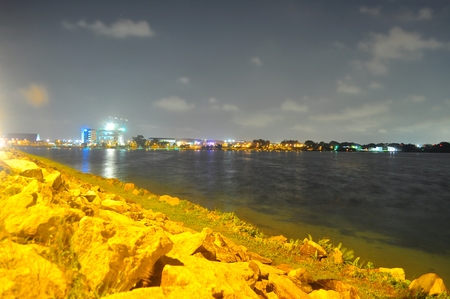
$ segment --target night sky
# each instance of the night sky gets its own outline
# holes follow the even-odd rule
[[[110,116],[128,119],[126,138],[140,134],[146,137],[158,137],[253,140],[261,138],[275,142],[289,139],[322,141],[432,143],[450,140],[450,1],[417,0],[355,1],[317,0],[311,1],[219,0],[197,1],[114,1],[110,0],[44,1],[0,0],[0,135],[11,133],[39,133],[42,139],[79,139],[81,127],[100,128]]]

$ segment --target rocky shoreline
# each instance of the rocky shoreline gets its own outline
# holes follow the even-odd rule
[[[271,259],[250,251],[245,247],[208,227],[195,231],[159,212],[146,209],[134,201],[103,188],[72,177],[22,153],[11,149],[4,149],[0,154],[0,298],[96,298],[100,297],[112,299],[141,298],[370,298],[363,290],[347,281],[334,278],[315,277],[305,268],[293,268],[288,265],[274,265]],[[280,236],[261,240],[279,244],[280,248],[295,249],[299,256],[317,266],[334,265],[354,279],[366,279],[370,277],[391,285],[401,285],[406,287],[403,293],[413,297],[419,294],[448,296],[444,283],[436,274],[429,273],[411,282],[406,281],[404,271],[400,269],[362,269],[354,265],[345,264],[341,250],[336,247],[325,248],[316,242],[306,239],[298,244],[289,243],[284,237]],[[113,179],[102,179],[112,185],[119,185],[129,194],[164,203],[170,208],[180,204],[180,199],[166,195],[157,196],[130,183],[126,184]]]

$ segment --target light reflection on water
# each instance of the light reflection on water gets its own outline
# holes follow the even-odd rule
[[[238,216],[261,227],[268,234],[281,234],[294,239],[302,239],[310,234],[316,239],[327,236],[335,243],[341,242],[347,247],[362,255],[361,260],[371,261],[380,266],[405,268],[407,276],[411,278],[435,270],[445,281],[450,281],[450,243],[450,233],[447,229],[450,212],[450,186],[448,179],[450,173],[449,154],[405,154],[310,152],[286,153],[203,151],[130,151],[113,149],[101,150],[52,150],[40,151],[33,148],[32,153],[48,157],[83,171],[89,169],[92,173],[106,177],[116,177],[124,181],[133,182],[158,194],[171,194],[200,204],[208,208],[236,212]]]
[[[108,178],[112,178],[116,177],[116,171],[117,163],[116,156],[118,152],[114,149],[106,149],[105,159],[103,163],[102,170],[103,168],[102,176]]]

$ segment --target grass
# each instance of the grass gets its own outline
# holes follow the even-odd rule
[[[65,176],[81,180],[85,186],[97,186],[124,198],[129,202],[140,204],[144,208],[167,215],[173,221],[182,222],[185,227],[200,231],[205,227],[209,227],[229,238],[236,243],[247,247],[249,251],[257,253],[265,257],[272,259],[275,265],[287,264],[291,268],[305,268],[311,273],[315,280],[324,279],[336,279],[356,287],[361,298],[426,298],[419,294],[411,294],[408,289],[408,281],[400,283],[392,278],[389,274],[376,272],[372,263],[360,263],[358,258],[354,259],[354,254],[352,250],[343,248],[341,244],[334,246],[328,238],[317,241],[330,255],[336,247],[344,253],[345,264],[335,264],[331,258],[319,259],[312,257],[301,256],[299,250],[304,241],[292,240],[286,244],[271,241],[255,226],[239,219],[234,213],[223,213],[219,211],[211,211],[185,200],[181,200],[179,205],[173,206],[158,200],[158,196],[146,190],[138,188],[140,194],[136,195],[123,189],[124,183],[116,179],[106,179],[95,175],[83,173],[66,166],[45,158],[27,154],[33,161],[41,167],[49,167],[59,171]],[[88,290],[78,269],[80,268],[75,255],[70,249],[71,223],[61,223],[60,228],[46,244],[50,250],[44,254],[61,269],[65,272],[68,279],[71,283],[68,298],[99,298],[109,293],[114,293],[113,289],[107,290],[100,294],[95,291]],[[450,296],[443,294],[440,299],[450,299]],[[308,239],[312,240],[310,234]]]

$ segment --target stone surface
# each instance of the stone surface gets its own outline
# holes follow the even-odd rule
[[[419,291],[423,292],[428,295],[438,295],[444,292],[448,292],[448,291],[443,281],[437,274],[433,273],[427,273],[429,274],[425,274],[418,278],[412,281],[410,285],[409,284],[409,289],[415,291]]]
[[[132,183],[126,183],[124,186],[124,190],[127,191],[131,191],[135,189],[135,185]]]
[[[84,213],[75,209],[68,209],[56,207],[52,208],[44,205],[40,204],[33,206],[21,213],[11,214],[4,222],[4,228],[11,235],[27,239],[37,239],[41,242],[46,242],[51,239],[55,234],[64,224],[79,221],[84,215]]]
[[[298,268],[289,272],[288,275],[289,277],[293,277],[297,279],[302,283],[309,284],[313,282],[314,282],[314,280],[310,272],[306,269],[302,268]]]
[[[101,206],[103,209],[107,209],[115,211],[119,213],[123,213],[127,212],[130,208],[129,205],[124,202],[115,200],[108,199],[104,199],[106,200],[101,201]]]
[[[4,219],[7,217],[24,212],[27,208],[32,206],[36,204],[38,197],[38,193],[40,184],[37,180],[33,180],[19,192],[21,193],[9,196],[5,199],[0,201],[0,210],[1,212],[0,219]]]
[[[322,289],[320,290],[316,290],[307,295],[313,299],[338,299],[343,298],[338,292],[331,290],[327,291]]]
[[[327,252],[319,245],[313,241],[305,239],[304,242],[304,243],[300,248],[300,252],[302,255],[311,256],[317,256],[319,259],[327,256]]]
[[[335,248],[332,254],[331,259],[335,262],[333,263],[339,264],[343,264],[344,262],[343,254],[340,249],[336,248]]]
[[[159,197],[160,202],[161,201],[163,201],[173,206],[179,205],[180,201],[178,197],[174,197],[167,195],[163,195]]]
[[[205,259],[192,256],[184,256],[179,261],[184,266],[178,265],[165,265],[161,275],[161,287],[164,288],[173,286],[184,287],[189,286],[189,287],[213,289],[216,294],[221,296],[216,298],[259,298],[251,287],[256,281],[258,273],[255,267],[248,263],[235,263],[229,264],[225,263],[211,262]]]
[[[205,287],[200,286],[196,285],[188,285],[190,286],[178,287],[180,286],[170,287],[166,287],[162,288],[160,287],[142,288],[131,290],[133,291],[119,293],[103,297],[105,299],[173,299],[190,298],[204,299],[212,298],[210,299],[225,298],[244,298],[246,297],[234,296],[227,296],[223,297],[221,293],[217,291],[215,286]]]
[[[89,217],[84,217],[79,224],[79,228],[75,233],[72,239],[72,246],[74,251],[77,255],[81,266],[81,273],[85,275],[91,288],[94,289],[100,287],[101,291],[113,286],[119,291],[129,290],[132,287],[139,281],[149,276],[156,261],[163,255],[168,253],[172,248],[172,243],[160,228],[152,227],[143,227],[123,225],[122,223]]]
[[[11,159],[7,160],[3,160],[13,171],[18,173],[22,176],[35,178],[40,179],[44,178],[43,177],[42,169],[40,168],[34,163],[30,161],[18,159]]]
[[[326,290],[332,290],[338,292],[341,296],[342,298],[349,299],[358,299],[360,298],[358,292],[356,288],[348,284],[346,284],[341,281],[333,279],[322,279],[324,280],[319,280],[315,282],[320,285]]]
[[[290,279],[285,275],[276,275],[270,274],[268,279],[273,291],[279,298],[288,299],[295,299],[308,298],[308,295],[297,285]]]
[[[63,182],[61,175],[61,173],[56,171],[45,176],[45,182],[51,186],[54,190],[58,190],[61,185]]]
[[[401,281],[405,281],[405,273],[404,269],[400,268],[384,268],[380,267],[379,270],[379,272],[388,273],[396,280]]]
[[[30,298],[65,298],[67,284],[63,273],[58,267],[47,260],[34,251],[32,246],[17,244],[7,239],[0,242],[0,279],[0,298],[22,298],[26,299]]]
[[[197,233],[185,232],[169,236],[170,239],[173,243],[173,248],[169,254],[169,256],[175,257],[185,255],[191,255],[195,253],[202,245],[205,241],[207,237],[212,235],[212,230],[209,228],[204,228],[201,233]]]

